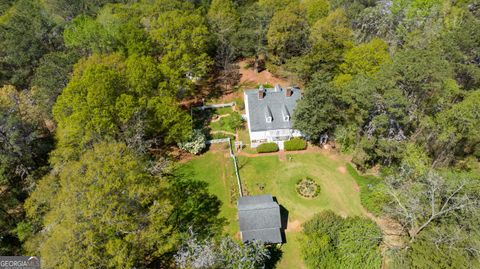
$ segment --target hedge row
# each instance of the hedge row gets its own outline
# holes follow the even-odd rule
[[[277,144],[275,143],[262,143],[264,144],[260,144],[256,149],[258,153],[264,153],[273,152],[277,152],[279,149]]]
[[[284,147],[286,151],[302,150],[306,149],[307,145],[307,142],[304,140],[300,138],[294,138],[290,140],[284,142]]]

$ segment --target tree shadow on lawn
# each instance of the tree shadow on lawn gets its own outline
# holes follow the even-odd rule
[[[238,164],[238,169],[240,170],[245,167],[245,166],[249,164],[250,160],[250,158],[237,158]]]
[[[274,269],[279,261],[283,255],[283,251],[276,245],[272,245],[268,247],[270,254],[270,255],[269,259],[265,262],[265,269]]]

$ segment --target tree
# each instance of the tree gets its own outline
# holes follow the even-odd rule
[[[336,83],[344,83],[349,80],[354,76],[360,74],[372,77],[376,75],[380,70],[380,67],[384,64],[389,64],[391,60],[388,50],[388,45],[380,39],[372,39],[370,42],[358,45],[346,51],[343,58],[344,62],[339,66],[342,73],[335,78]]]
[[[170,165],[164,161],[152,162],[148,155],[140,154],[123,143],[102,141],[82,153],[77,160],[64,162],[40,181],[25,205],[29,222],[22,224],[22,231],[27,231],[25,246],[29,253],[41,255],[46,267],[53,268],[62,268],[69,266],[86,268],[91,266],[128,268],[135,267],[143,268],[158,264],[168,264],[182,237],[191,230],[201,238],[217,235],[223,224],[223,219],[219,218],[220,202],[216,197],[208,193],[207,184],[170,174]]]
[[[58,35],[54,29],[55,25],[42,8],[41,4],[36,1],[24,0],[20,0],[15,2],[0,18],[0,85],[7,84],[12,84],[19,88],[25,89],[29,84],[34,69],[38,64],[40,58],[46,53],[59,46],[60,40],[57,39]]]
[[[358,217],[348,217],[345,219],[336,215],[331,211],[323,211],[304,224],[304,234],[301,239],[301,248],[304,258],[305,263],[308,268],[350,268],[354,267],[365,268],[379,268],[381,263],[381,256],[379,246],[382,238],[380,230],[373,221]]]
[[[213,0],[210,6],[207,14],[207,18],[211,33],[214,35],[214,44],[216,48],[215,63],[219,76],[220,84],[228,87],[234,85],[239,80],[238,67],[237,65],[233,63],[238,54],[235,42],[235,34],[238,30],[238,27],[240,22],[239,17],[232,1],[228,0]]]
[[[172,250],[176,241],[175,232],[167,221],[173,206],[167,198],[165,180],[158,176],[151,175],[147,170],[148,166],[144,157],[127,148],[123,143],[100,143],[80,156],[79,160],[66,163],[55,178],[57,187],[53,192],[53,199],[47,201],[47,210],[42,220],[43,230],[30,239],[30,246],[36,246],[28,252],[39,254],[47,267],[52,268],[101,266],[99,267],[143,267],[158,259],[167,252]],[[27,203],[26,208],[29,217],[38,218],[36,205],[44,194],[35,192]]]
[[[288,59],[295,56],[299,56],[307,48],[308,42],[309,27],[306,18],[306,13],[304,8],[298,4],[290,4],[288,7],[275,13],[270,22],[267,34],[268,47],[272,54],[274,63],[281,64]]]
[[[265,266],[265,262],[270,258],[269,249],[261,242],[253,242],[244,244],[240,244],[236,242],[229,237],[223,237],[218,240],[209,239],[202,241],[197,239],[194,234],[186,239],[183,246],[177,253],[175,257],[176,262],[179,268],[190,268],[194,269],[207,268],[217,268],[234,269],[239,268],[248,269],[261,268]]]
[[[107,53],[115,51],[118,46],[117,41],[113,35],[101,24],[93,18],[86,16],[78,16],[69,23],[67,25],[63,34],[65,45],[70,48],[76,49],[80,51],[85,55],[91,54],[92,52],[99,53]]]
[[[51,110],[58,96],[67,85],[69,79],[72,71],[74,63],[78,61],[78,55],[73,52],[65,52],[61,51],[59,52],[53,52],[45,54],[41,59],[38,66],[34,72],[31,84],[31,89],[32,97],[39,108],[44,115],[49,118],[52,118]]]
[[[341,8],[330,13],[327,17],[318,20],[310,29],[310,33],[308,40],[310,45],[308,50],[302,56],[291,59],[287,64],[287,68],[300,75],[300,78],[305,81],[311,79],[312,75],[318,72],[326,74],[334,75],[338,73],[338,66],[342,63],[344,52],[353,46],[353,36],[352,31],[349,27],[345,13]]]
[[[223,1],[219,0],[213,0],[209,8],[207,15],[208,22],[212,32],[216,38],[217,46],[230,43],[229,38],[234,35],[238,28],[239,21],[239,17],[232,1],[230,0]]]
[[[78,0],[73,2],[68,0],[46,0],[45,3],[48,9],[57,14],[67,21],[71,20],[79,15],[88,15],[90,16],[95,15],[96,11],[103,5],[107,3],[124,2],[124,0]]]
[[[411,103],[416,105],[411,107],[419,110],[420,113],[431,114],[435,112],[446,108],[452,103],[451,100],[455,97],[458,87],[448,85],[449,79],[453,78],[452,68],[442,55],[438,48],[432,47],[422,49],[410,48],[402,50],[395,54],[392,64],[387,66],[382,72],[384,77],[394,82],[398,89],[402,90],[403,94],[409,98]]]
[[[150,55],[154,53],[157,48],[155,46],[149,38],[144,26],[141,21],[145,12],[141,9],[142,5],[116,4],[108,4],[99,10],[95,18],[85,15],[80,15],[76,17],[70,22],[66,24],[66,28],[63,35],[65,43],[68,47],[76,50],[84,55],[88,55],[92,53],[100,53],[121,52],[126,55],[140,54],[143,55]]]
[[[478,195],[472,187],[475,182],[470,179],[466,178],[454,180],[448,180],[435,171],[430,170],[419,176],[407,166],[402,166],[398,174],[389,176],[385,182],[392,201],[389,207],[386,209],[388,214],[400,222],[406,230],[410,238],[410,243],[413,243],[422,232],[428,227],[442,222],[442,220],[449,221],[456,220],[460,223],[464,220],[478,213]]]
[[[1,15],[7,10],[11,7],[10,6],[14,4],[15,0],[5,0],[0,3],[0,15]]]
[[[50,139],[48,131],[44,128],[42,120],[31,103],[31,99],[24,93],[20,93],[12,86],[5,86],[0,89],[0,199],[2,202],[0,205],[0,224],[2,228],[0,232],[0,253],[3,255],[20,255],[20,243],[15,230],[18,223],[23,219],[24,213],[22,206],[30,188],[34,185],[35,180],[44,173],[43,169],[39,169],[47,164],[46,160],[53,143]]]
[[[451,18],[451,22],[458,22],[445,27],[439,41],[448,61],[453,64],[456,80],[461,85],[466,89],[474,89],[480,87],[480,70],[478,67],[478,59],[479,55],[478,51],[474,49],[480,42],[480,19],[476,16],[467,8],[461,9],[461,13],[464,14],[461,18]],[[449,21],[446,17],[444,21]]]
[[[81,61],[75,66],[72,79],[59,97],[53,109],[54,118],[58,123],[57,136],[58,142],[55,156],[63,156],[64,161],[74,157],[97,141],[110,138],[127,141],[129,145],[142,151],[151,146],[173,143],[183,141],[190,136],[191,128],[191,117],[177,105],[170,88],[159,87],[159,77],[163,77],[154,64],[154,60],[148,57],[142,57],[132,56],[127,60],[116,54],[103,56],[96,55]]]
[[[235,44],[242,56],[254,56],[254,67],[255,72],[260,72],[260,57],[267,52],[267,33],[268,27],[271,17],[269,17],[270,12],[269,8],[262,7],[257,3],[247,6],[244,11],[240,12],[241,23],[235,36]]]
[[[409,239],[404,248],[397,250],[394,256],[394,268],[474,268],[478,266],[480,244],[478,240],[480,233],[478,227],[480,222],[478,206],[478,177],[472,173],[448,171],[436,171],[430,168],[426,170],[413,169],[408,164],[403,164],[400,169],[386,178],[386,189],[391,201],[383,210],[402,225]]]
[[[311,25],[315,24],[318,20],[327,16],[329,12],[330,8],[330,5],[328,1],[324,0],[308,0],[303,2],[305,6],[308,21],[310,25]]]
[[[316,76],[306,87],[303,98],[299,100],[293,116],[294,122],[294,128],[298,129],[312,141],[316,141],[323,133],[331,133],[340,122],[341,118],[338,112],[336,104],[336,94],[333,86],[323,80],[323,78]]]
[[[179,97],[190,94],[193,86],[193,82],[205,76],[207,73],[211,64],[211,60],[207,53],[209,33],[203,17],[196,12],[188,10],[174,10],[161,13],[153,24],[149,33],[151,38],[157,43],[161,50],[160,55],[160,67],[163,74],[165,74],[168,83],[178,89],[177,93]]]
[[[477,112],[480,108],[480,90],[476,90],[467,94],[464,100],[454,105],[449,109],[436,114],[435,127],[428,130],[431,138],[429,141],[432,145],[434,161],[435,166],[443,164],[447,164],[451,161],[453,156],[456,155],[461,158],[469,155],[480,156],[479,140],[480,134],[477,127],[480,123],[480,117]]]

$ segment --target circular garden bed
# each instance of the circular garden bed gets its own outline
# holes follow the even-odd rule
[[[307,177],[299,180],[296,185],[296,190],[299,195],[305,198],[313,198],[317,196],[320,192],[320,187],[316,182],[311,179]]]

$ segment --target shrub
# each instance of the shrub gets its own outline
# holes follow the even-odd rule
[[[379,246],[382,236],[380,228],[370,219],[358,217],[359,216],[343,218],[329,210],[321,212],[317,214],[303,225],[304,229],[303,233],[304,235],[300,240],[300,245],[304,260],[307,268],[336,268],[340,269],[347,268],[381,268],[382,257]]]
[[[275,143],[262,143],[264,144],[260,144],[256,149],[258,153],[264,153],[273,152],[277,152],[279,149],[277,144]]]
[[[243,98],[239,98],[235,99],[236,104],[236,108],[234,108],[238,111],[241,111],[245,109],[245,103]]]
[[[306,149],[307,145],[307,142],[304,140],[300,138],[294,138],[292,139],[284,142],[284,147],[286,151],[301,150],[302,150]]]
[[[178,144],[181,149],[191,153],[194,154],[199,154],[206,146],[206,138],[204,134],[203,134],[201,130],[195,129],[193,131],[189,141],[184,142]]]

